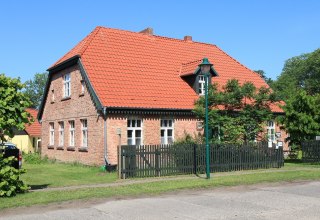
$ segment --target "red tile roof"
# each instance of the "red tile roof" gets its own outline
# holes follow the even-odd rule
[[[235,78],[241,83],[248,82],[253,82],[256,87],[267,86],[264,80],[256,73],[246,67],[228,55],[215,45],[139,33],[101,27],[97,27],[85,38],[70,51],[55,63],[52,68],[77,55],[81,57],[81,60],[91,83],[103,106],[114,107],[151,108],[178,109],[193,109],[194,101],[199,97],[194,91],[181,77],[181,75],[193,73],[202,59],[207,56],[220,76],[211,78],[213,82],[223,85],[230,79]],[[274,111],[280,110],[274,107]]]
[[[28,135],[35,137],[40,137],[41,135],[41,125],[37,120],[37,118],[38,110],[29,108],[25,110],[30,113],[32,116],[34,120],[34,122],[30,125],[26,125],[25,131],[29,134]]]

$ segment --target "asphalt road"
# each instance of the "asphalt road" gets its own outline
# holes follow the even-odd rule
[[[320,182],[302,182],[300,183],[271,184],[248,186],[229,187],[207,190],[187,191],[154,197],[104,201],[100,200],[93,203],[80,204],[64,203],[50,208],[50,206],[25,209],[26,212],[21,212],[17,214],[13,211],[0,213],[0,219],[15,219],[19,220],[30,219],[30,220],[57,219],[79,220],[80,219],[131,219],[157,219],[161,220],[170,219],[250,219],[270,219],[274,220],[278,219],[285,220],[301,219],[316,220],[320,220]]]

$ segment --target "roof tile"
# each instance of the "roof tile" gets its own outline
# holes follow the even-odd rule
[[[216,82],[220,85],[224,85],[228,80],[233,78],[238,80],[242,83],[250,81],[257,87],[268,86],[260,76],[235,60],[215,45],[196,42],[191,43],[187,41],[164,37],[114,29],[101,27],[97,27],[84,39],[65,55],[54,64],[53,67],[76,55],[81,56],[82,63],[95,90],[103,105],[109,107],[157,108],[178,109],[193,109],[194,102],[198,97],[194,91],[179,75],[194,72],[203,57],[207,57],[214,66],[219,75],[218,77],[213,77],[212,81]],[[275,111],[283,111],[276,106],[271,108]]]

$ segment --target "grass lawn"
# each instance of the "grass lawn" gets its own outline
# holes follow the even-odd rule
[[[70,164],[54,163],[32,164],[24,163],[23,166],[27,171],[27,173],[23,174],[22,178],[27,184],[31,186],[31,189],[35,189],[51,187],[74,186],[88,184],[94,184],[115,182],[117,179],[117,173],[106,173],[101,171],[98,167],[94,167],[84,166],[77,164],[76,165]]]
[[[205,179],[194,176],[185,176],[181,179],[165,178],[161,179],[153,178],[157,182],[149,182],[152,178],[146,179],[142,179],[146,182],[127,180],[117,180],[116,173],[103,173],[97,168],[76,165],[56,164],[40,164],[36,165],[30,164],[24,164],[27,171],[23,178],[27,183],[36,186],[47,185],[49,188],[63,186],[75,186],[85,184],[109,183],[118,181],[122,183],[129,182],[132,184],[124,185],[116,185],[104,187],[47,191],[35,191],[23,194],[19,194],[15,197],[9,198],[0,198],[0,209],[23,206],[27,206],[72,200],[84,199],[133,196],[151,195],[185,189],[197,189],[227,186],[246,185],[259,183],[291,181],[310,180],[320,180],[320,165],[311,165],[296,163],[286,163],[284,168],[279,169],[257,170],[223,173],[215,173],[210,180]]]

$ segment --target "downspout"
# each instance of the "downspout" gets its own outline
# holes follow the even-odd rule
[[[103,107],[104,123],[104,157],[106,165],[107,166],[111,165],[110,164],[107,157],[107,118],[106,107]]]

